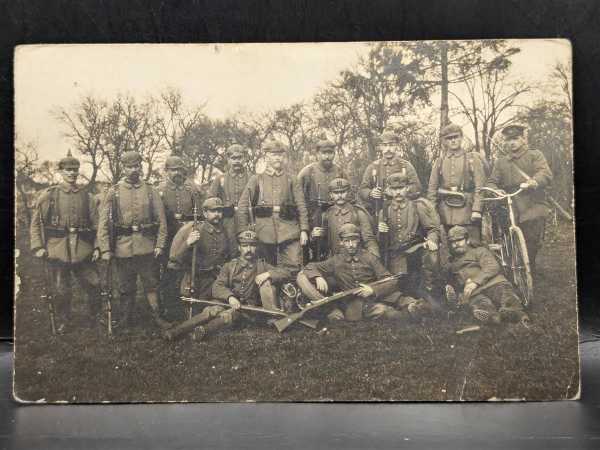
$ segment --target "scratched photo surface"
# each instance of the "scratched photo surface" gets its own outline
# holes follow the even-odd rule
[[[528,401],[578,399],[580,395],[574,226],[571,45],[564,39],[282,44],[88,45],[28,45],[15,48],[15,331],[14,398],[23,403],[319,401]]]

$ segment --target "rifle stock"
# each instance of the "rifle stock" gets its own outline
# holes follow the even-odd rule
[[[45,278],[45,282],[42,288],[42,292],[40,295],[40,299],[47,304],[48,311],[51,328],[51,332],[54,337],[57,333],[54,306],[54,296],[53,292],[54,286],[54,281],[52,277],[48,266],[47,255],[42,258],[42,268]],[[45,230],[45,225],[40,204],[37,212],[38,212],[40,224],[40,232],[43,248],[47,250],[47,246]]]
[[[305,308],[299,312],[288,315],[288,316],[273,322],[278,331],[281,333],[294,323],[302,319],[307,312],[321,307],[324,305],[355,295],[363,288],[361,286],[340,292],[316,301],[312,302]],[[372,287],[395,280],[404,275],[402,274],[396,274],[368,284],[368,286]]]

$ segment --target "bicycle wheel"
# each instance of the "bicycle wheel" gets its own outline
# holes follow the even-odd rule
[[[518,290],[525,308],[529,306],[533,297],[533,282],[527,249],[524,236],[521,229],[515,226],[510,229],[511,243],[511,266],[514,283]]]

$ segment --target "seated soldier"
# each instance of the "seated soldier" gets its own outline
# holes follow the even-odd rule
[[[340,227],[339,234],[343,250],[324,261],[310,263],[297,275],[298,283],[304,294],[312,300],[317,300],[330,290],[327,279],[333,282],[340,291],[362,287],[361,291],[357,295],[333,304],[334,308],[328,315],[329,320],[341,320],[356,321],[366,318],[376,319],[380,317],[394,319],[399,319],[411,317],[420,317],[429,311],[429,305],[424,301],[402,296],[396,281],[391,281],[373,288],[367,284],[391,275],[383,266],[377,257],[363,247],[360,240],[361,233],[359,228],[350,222]],[[316,293],[313,285],[313,281],[316,286]]]
[[[332,204],[323,215],[322,227],[315,226],[311,233],[311,239],[319,239],[323,236],[327,237],[328,256],[332,256],[341,250],[341,243],[338,234],[340,227],[347,223],[352,223],[359,227],[362,241],[370,252],[379,258],[380,255],[379,250],[372,226],[372,220],[368,212],[362,206],[350,204],[349,198],[351,185],[345,178],[336,178],[329,183],[329,194]]]
[[[528,325],[529,317],[523,310],[522,303],[511,285],[502,273],[501,268],[492,252],[484,246],[471,246],[467,229],[461,226],[455,226],[449,230],[448,239],[450,254],[448,270],[448,279],[450,284],[446,286],[446,297],[450,306],[468,305],[474,317],[479,321],[497,324],[504,321],[513,321]],[[457,290],[461,292],[460,296],[456,295]]]
[[[212,296],[217,299],[225,301],[231,305],[230,310],[217,305],[205,307],[201,314],[206,315],[206,324],[195,328],[196,339],[200,339],[208,333],[212,333],[222,328],[230,326],[245,315],[239,312],[240,305],[262,306],[267,309],[277,309],[277,291],[274,285],[279,285],[289,280],[291,276],[290,272],[282,267],[274,267],[262,260],[257,258],[257,247],[258,241],[255,232],[249,230],[239,233],[238,238],[240,256],[224,264],[212,287]]]

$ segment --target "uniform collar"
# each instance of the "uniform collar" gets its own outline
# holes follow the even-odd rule
[[[354,262],[359,262],[362,254],[362,250],[360,247],[357,252],[354,256],[348,254],[346,250],[342,250],[342,254],[345,261],[349,263]]]
[[[335,164],[332,164],[330,168],[328,169],[323,166],[320,160],[316,164],[319,170],[325,173],[329,173],[333,172],[335,168]]]
[[[406,161],[405,160],[396,155],[390,160],[388,160],[388,159],[384,157],[380,158],[379,162],[380,162],[385,166],[405,165]]]
[[[166,186],[171,190],[183,190],[185,187],[185,181],[182,185],[178,185],[174,183],[171,179],[167,178],[166,181]]]
[[[131,183],[125,179],[123,179],[123,186],[129,189],[138,188],[140,187],[142,183],[141,180],[134,184]]]
[[[345,215],[349,213],[350,211],[347,204],[342,205],[344,206],[333,205],[333,211],[336,216],[339,215]]]
[[[205,223],[204,221],[206,231],[210,233],[211,234],[219,234],[224,230],[220,227],[216,227],[209,222],[207,220]]]
[[[232,169],[234,168],[230,167],[228,171],[228,173],[231,177],[238,178],[243,178],[246,174],[246,170],[244,169],[238,172]]]
[[[524,145],[519,151],[515,153],[511,151],[508,151],[508,159],[512,160],[519,159],[528,151],[528,147]]]
[[[73,185],[73,186],[65,182],[61,182],[58,186],[63,192],[68,193],[74,193],[78,192],[81,188],[81,187],[77,185]]]
[[[241,268],[249,268],[251,269],[256,266],[256,258],[255,260],[250,262],[246,260],[245,259],[242,255],[238,259],[238,263]]]
[[[269,175],[270,176],[274,176],[279,177],[283,175],[284,174],[284,170],[279,171],[281,172],[277,172],[271,167],[267,167],[265,170],[265,174]]]
[[[459,149],[454,151],[447,150],[446,157],[451,158],[456,158],[462,156],[464,153],[465,155],[465,150],[462,148]]]
[[[400,204],[395,201],[392,201],[391,203],[391,207],[395,210],[404,209],[406,208],[408,204],[408,200],[407,199],[402,203]]]

